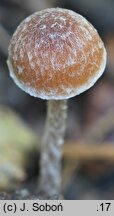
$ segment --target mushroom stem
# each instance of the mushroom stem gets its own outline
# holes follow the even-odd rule
[[[61,164],[62,146],[64,142],[64,136],[66,127],[67,107],[67,100],[49,100],[47,104],[47,116],[45,130],[43,138],[42,148],[41,152],[40,169],[41,169],[40,176],[40,180],[39,184],[40,190],[43,194],[45,194],[49,196],[58,195],[60,194],[61,184]]]

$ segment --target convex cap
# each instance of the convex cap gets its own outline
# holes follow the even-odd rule
[[[57,8],[51,8],[53,9],[48,9],[37,12],[32,15],[28,17],[19,25],[14,34],[11,40],[9,48],[9,54],[8,65],[10,70],[10,74],[13,79],[18,86],[23,90],[33,96],[45,99],[66,99],[74,96],[79,94],[88,89],[93,85],[102,74],[105,68],[106,62],[106,51],[103,43],[97,31],[85,18],[78,14],[70,10]]]

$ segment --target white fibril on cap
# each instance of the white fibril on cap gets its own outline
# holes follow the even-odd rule
[[[37,12],[27,18],[19,25],[14,34],[11,41],[9,48],[9,57],[7,61],[11,76],[15,82],[20,88],[34,97],[38,97],[44,99],[67,99],[74,96],[79,94],[92,87],[97,80],[102,74],[105,68],[106,64],[106,51],[103,43],[97,31],[85,18],[78,14],[70,10],[57,8],[52,8]]]

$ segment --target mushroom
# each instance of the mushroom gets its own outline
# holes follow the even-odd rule
[[[40,173],[40,180],[39,187],[43,193],[51,196],[60,194],[61,188],[61,158],[62,146],[64,142],[64,135],[66,126],[67,108],[67,99],[78,95],[93,86],[96,81],[102,74],[105,68],[106,62],[106,51],[103,43],[96,29],[82,16],[70,10],[58,8],[53,8],[51,9],[46,9],[35,13],[25,19],[17,28],[11,40],[9,47],[9,57],[7,62],[9,67],[10,75],[18,86],[27,93],[33,96],[47,100],[47,117],[45,130],[42,143],[42,147],[40,165],[41,172]]]

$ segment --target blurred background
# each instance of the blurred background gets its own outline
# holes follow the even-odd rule
[[[0,0],[0,190],[3,191],[18,189],[23,188],[29,190],[34,194],[35,186],[38,173],[37,152],[39,152],[40,138],[43,132],[46,114],[46,101],[36,98],[31,97],[19,89],[10,78],[6,62],[8,54],[8,47],[10,39],[16,28],[24,18],[36,11],[51,7],[61,7],[74,10],[87,18],[94,26],[98,31],[105,44],[108,56],[107,66],[103,75],[95,85],[95,86],[83,94],[69,100],[69,105],[66,136],[65,146],[63,152],[63,171],[62,169],[63,181],[62,188],[65,199],[114,199],[114,0],[108,0],[44,0]]]

